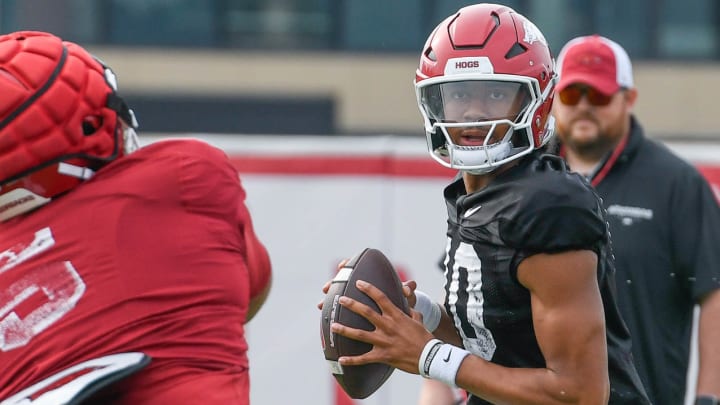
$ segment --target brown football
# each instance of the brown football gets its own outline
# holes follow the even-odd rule
[[[390,300],[407,314],[411,312],[402,291],[402,283],[392,264],[383,253],[376,249],[367,248],[347,262],[338,272],[333,280],[323,303],[321,326],[321,334],[323,350],[332,372],[339,384],[351,398],[362,399],[371,395],[388,379],[394,370],[390,365],[375,363],[357,366],[341,366],[337,361],[338,357],[364,354],[372,349],[372,345],[329,332],[332,321],[354,328],[368,330],[374,329],[373,325],[364,318],[341,306],[338,301],[339,297],[344,295],[363,303],[380,312],[379,308],[373,300],[356,288],[356,280],[365,280],[385,293]]]

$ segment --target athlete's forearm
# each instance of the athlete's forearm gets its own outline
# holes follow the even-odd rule
[[[720,290],[715,290],[704,299],[701,304],[698,334],[699,338],[699,365],[697,389],[697,395],[712,395],[720,397],[720,346],[717,345],[720,340]]]
[[[463,347],[463,343],[454,325],[452,320],[446,312],[444,308],[445,307],[441,307],[441,319],[437,329],[433,333],[435,337],[445,342],[459,347]]]
[[[542,405],[578,404],[589,405],[603,405],[608,403],[609,389],[609,381],[590,381],[575,374],[570,373],[563,375],[556,371],[548,369],[510,368],[488,362],[477,356],[467,356],[460,368],[456,377],[456,384],[474,394],[493,403],[502,403]]]

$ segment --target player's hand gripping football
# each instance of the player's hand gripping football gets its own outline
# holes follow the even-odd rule
[[[339,303],[344,307],[367,319],[376,328],[372,331],[355,329],[336,323],[331,324],[332,332],[373,345],[372,350],[359,356],[344,356],[339,359],[340,364],[344,366],[359,365],[378,362],[388,364],[394,367],[410,373],[418,374],[418,362],[425,344],[433,338],[432,334],[426,330],[422,323],[421,315],[413,310],[411,318],[392,303],[379,289],[364,281],[358,281],[356,285],[358,289],[369,296],[380,307],[381,313],[377,313],[371,308],[346,296],[340,298]],[[402,289],[414,298],[414,281],[412,286],[404,285]]]
[[[417,288],[417,284],[415,280],[409,280],[404,282],[403,283],[403,294],[406,298],[411,309],[415,307],[417,301],[415,291]],[[327,294],[332,283],[332,280],[329,280],[323,285],[322,290],[323,294]],[[345,266],[348,263],[349,259],[343,259],[337,266],[337,270],[339,270]],[[317,305],[318,309],[322,310],[323,306],[323,301],[321,300]],[[416,315],[421,316],[419,313]]]
[[[411,309],[415,307],[416,301],[415,290],[417,289],[417,285],[416,281],[412,280],[407,281],[403,282],[403,293],[406,298]],[[332,280],[329,280],[323,285],[322,290],[323,294],[327,294],[332,283]],[[343,267],[348,260],[344,259],[338,266],[338,269]],[[321,300],[317,305],[318,310],[322,310],[323,306],[323,301]],[[422,315],[413,310],[413,317],[417,316],[422,317]],[[421,322],[423,320],[420,318]]]
[[[425,344],[433,337],[425,328],[422,323],[422,315],[418,312],[411,309],[412,317],[408,316],[399,308],[392,303],[382,291],[367,282],[359,282],[357,287],[375,301],[381,311],[380,315],[368,306],[347,297],[340,298],[340,304],[368,320],[375,328],[372,332],[348,327],[334,322],[330,329],[335,333],[373,345],[372,350],[362,355],[350,357],[341,357],[339,360],[342,365],[357,365],[381,362],[414,374],[418,374],[418,361]],[[416,303],[415,291],[418,285],[413,279],[403,283],[402,292],[408,302],[409,307],[413,308]],[[333,281],[329,280],[322,288],[322,293],[327,294]],[[345,259],[338,264],[338,269],[343,268],[350,259]],[[324,301],[320,301],[317,306],[322,311]]]

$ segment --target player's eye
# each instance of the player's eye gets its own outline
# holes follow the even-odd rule
[[[462,91],[455,91],[451,93],[451,99],[461,101],[466,100],[470,98],[470,94],[468,92]]]
[[[497,90],[490,90],[488,93],[488,99],[492,101],[502,101],[506,99],[507,95],[505,91]]]

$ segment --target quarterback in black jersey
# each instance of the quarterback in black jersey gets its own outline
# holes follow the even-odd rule
[[[379,290],[363,282],[357,287],[376,301],[382,314],[344,296],[340,304],[367,318],[376,328],[370,332],[333,324],[332,331],[374,345],[369,353],[340,359],[341,366],[381,362],[468,391],[468,404],[649,404],[632,361],[630,337],[614,301],[613,267],[609,233],[601,201],[584,178],[568,171],[560,159],[542,153],[555,128],[550,112],[556,78],[555,65],[544,36],[531,21],[506,6],[478,3],[461,9],[442,22],[431,34],[423,49],[415,81],[418,103],[424,120],[430,155],[444,166],[458,169],[462,175],[444,190],[448,211],[444,306],[434,303],[411,282],[406,283],[406,294],[415,311],[412,318],[393,306]]]

